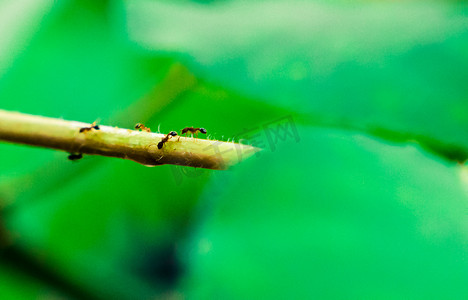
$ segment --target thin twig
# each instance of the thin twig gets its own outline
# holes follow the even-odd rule
[[[142,132],[134,130],[99,125],[99,130],[91,130],[79,133],[81,128],[90,126],[90,124],[25,114],[0,110],[0,140],[11,142],[56,149],[72,153],[77,153],[115,157],[132,160],[147,166],[153,166],[165,164],[170,164],[212,169],[225,169],[245,159],[261,149],[252,146],[211,140],[180,137],[174,137],[168,140],[160,150],[158,144],[166,134]]]

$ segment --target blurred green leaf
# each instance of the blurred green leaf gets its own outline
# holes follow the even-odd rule
[[[170,166],[147,168],[127,161],[88,156],[76,163],[68,162],[64,153],[7,144],[0,144],[0,207],[6,204],[2,219],[15,247],[22,249],[29,258],[61,276],[64,282],[80,287],[89,297],[126,299],[162,297],[215,298],[465,298],[467,227],[465,223],[467,171],[422,150],[428,150],[454,160],[463,161],[468,152],[466,107],[468,54],[467,7],[465,2],[408,2],[402,3],[265,1],[253,3],[245,1],[94,1],[32,2],[24,0],[12,6],[28,19],[2,18],[0,33],[0,107],[40,115],[129,127],[140,121],[161,133],[193,125],[208,128],[208,138],[227,140],[245,139],[265,149],[256,157],[226,172]],[[0,263],[0,293],[9,293],[3,298],[36,297],[40,285],[48,286],[47,278],[37,283],[21,272],[4,280],[9,271]],[[300,142],[290,138],[274,146],[265,136],[268,125],[284,117],[291,118],[299,130]]]
[[[21,51],[35,33],[40,23],[44,21],[51,14],[47,14],[62,6],[47,0],[19,0],[15,1],[2,1],[0,4],[0,76],[4,75],[12,66],[16,57],[20,55]]]
[[[170,3],[163,1],[125,1],[129,38],[146,49],[150,48],[157,53],[177,54],[194,68],[199,75],[266,101],[315,116],[314,120],[304,120],[310,124],[330,125],[356,129],[394,139],[397,134],[405,133],[408,140],[417,140],[428,148],[444,156],[451,151],[434,147],[432,142],[426,143],[428,138],[443,144],[443,148],[460,148],[460,160],[468,159],[468,123],[466,97],[468,87],[465,83],[468,73],[468,8],[465,2],[407,2],[403,3],[383,2],[376,3],[360,2],[353,4],[293,1],[258,2],[234,1],[206,6],[193,3]]]
[[[199,206],[199,220],[197,232],[185,249],[184,256],[191,270],[183,288],[188,298],[216,298],[231,299],[272,298],[276,299],[291,298],[301,299],[322,298],[383,298],[387,299],[418,298],[463,298],[467,296],[465,285],[467,263],[465,259],[468,243],[468,225],[466,217],[468,197],[461,185],[461,169],[457,166],[444,164],[412,144],[401,147],[386,144],[358,133],[302,127],[300,131],[300,146],[290,139],[277,144],[275,152],[264,151],[259,158],[247,161],[235,169],[212,180],[211,187],[206,190]]]
[[[1,299],[44,299],[48,297],[52,298],[54,297],[58,298],[63,296],[62,294],[54,290],[53,288],[45,286],[38,282],[33,278],[19,274],[18,272],[11,268],[0,267],[0,282],[2,283],[0,289],[0,295]]]

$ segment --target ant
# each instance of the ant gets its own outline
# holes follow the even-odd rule
[[[81,133],[91,131],[92,129],[99,130],[100,130],[100,128],[97,124],[96,126],[96,121],[92,123],[90,127],[82,127],[79,132]]]
[[[143,132],[143,130],[147,132],[151,132],[150,128],[147,127],[140,123],[138,123],[135,125],[135,129],[141,129]]]
[[[81,159],[83,157],[82,153],[70,153],[70,155],[68,157],[69,160],[73,161]]]
[[[163,138],[162,139],[158,144],[158,149],[162,149],[162,148],[164,144],[165,143],[172,137],[177,135],[177,133],[178,132],[172,131],[170,132]]]
[[[189,127],[185,127],[187,128],[182,129],[181,134],[185,134],[186,137],[189,132],[193,135],[194,133],[198,138],[198,132],[205,134],[207,133],[207,130],[204,128],[199,128]]]

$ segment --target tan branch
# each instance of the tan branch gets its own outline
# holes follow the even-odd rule
[[[188,166],[212,169],[225,169],[251,156],[260,149],[247,145],[203,139],[179,137],[174,137],[168,140],[160,150],[158,144],[166,134],[142,132],[134,130],[99,125],[99,130],[94,129],[80,133],[81,128],[90,126],[90,124],[25,114],[0,110],[0,140],[11,142],[56,149],[72,153],[81,153],[91,155],[98,155],[128,159],[149,166],[169,164]]]

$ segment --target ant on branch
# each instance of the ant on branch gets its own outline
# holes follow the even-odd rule
[[[172,137],[177,135],[177,132],[173,131],[170,132],[163,138],[162,139],[158,144],[158,149],[162,149],[162,148],[165,142],[166,143],[171,137],[172,139]]]
[[[83,157],[82,153],[70,153],[70,155],[68,157],[69,160],[73,161],[81,159]]]
[[[140,124],[142,123],[138,123],[135,125],[135,129],[139,129],[143,131],[150,132],[151,132],[150,128],[145,126],[146,125]]]
[[[192,137],[194,133],[198,138],[198,132],[205,134],[207,133],[207,130],[204,128],[197,128],[191,127],[187,127],[183,129],[182,128],[181,134],[185,134],[186,137],[189,132],[192,134]]]
[[[90,127],[82,127],[79,132],[82,133],[83,133],[93,130],[91,129],[100,130],[100,128],[96,123],[96,121],[92,123]]]

